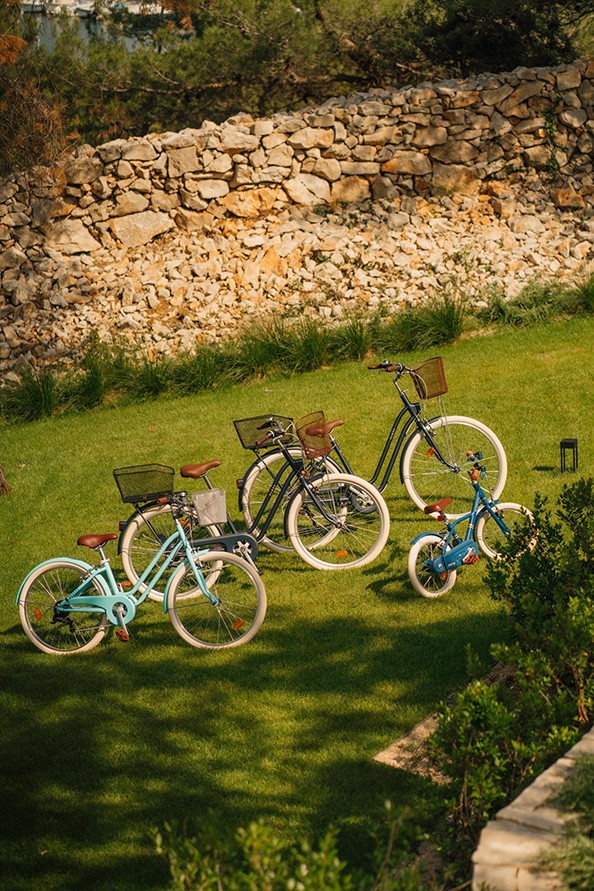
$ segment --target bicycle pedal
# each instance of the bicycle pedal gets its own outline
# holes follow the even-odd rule
[[[118,628],[115,632],[117,638],[122,642],[127,642],[130,640],[130,636],[126,629]]]
[[[477,554],[471,553],[466,557],[464,558],[463,563],[468,565],[472,565],[477,563],[479,559],[479,555]]]

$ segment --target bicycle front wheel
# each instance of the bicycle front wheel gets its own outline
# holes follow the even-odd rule
[[[303,488],[291,501],[287,514],[287,531],[294,548],[305,562],[318,569],[330,570],[360,567],[369,563],[379,555],[387,541],[390,525],[389,513],[383,497],[373,485],[364,480],[349,474],[333,474],[311,481],[312,494]]]
[[[532,550],[537,542],[537,531],[533,515],[529,509],[517,503],[502,503],[494,507],[495,514],[503,522],[505,529],[501,528],[495,519],[485,510],[479,515],[476,528],[476,538],[480,548],[490,559],[501,560],[511,541],[515,542],[514,555],[518,556],[528,550]]]
[[[457,576],[456,570],[447,570],[437,574],[430,563],[441,555],[444,545],[443,539],[438,534],[427,534],[413,543],[409,552],[407,568],[410,581],[417,592],[427,598],[436,598],[441,596],[454,586]]]
[[[44,564],[31,571],[22,588],[18,603],[20,618],[25,633],[37,648],[47,654],[65,655],[89,651],[98,645],[105,635],[109,622],[106,614],[98,612],[60,609],[59,604],[81,585],[88,576],[87,570],[75,562],[64,559]],[[104,594],[98,581],[89,579],[88,594]]]
[[[486,472],[480,484],[493,500],[498,498],[504,487],[507,475],[507,461],[504,449],[499,439],[487,426],[476,420],[461,416],[443,416],[429,422],[430,432],[426,434],[417,430],[406,444],[402,457],[401,470],[403,483],[413,503],[422,510],[428,505],[447,497],[453,498],[453,502],[448,511],[448,517],[457,518],[470,511],[474,495],[474,489],[468,473],[473,462],[469,455],[481,455],[478,459]],[[438,450],[447,463],[443,463],[438,456]]]
[[[126,576],[132,584],[136,583],[149,565],[153,561],[162,545],[176,530],[171,504],[162,504],[137,512],[130,520],[123,531],[120,544],[121,559]],[[186,527],[186,533],[198,548],[200,538],[217,536],[221,533],[218,527],[202,527],[192,521],[191,514],[181,518]],[[162,602],[167,581],[185,558],[185,552],[181,549],[158,583],[158,588],[153,589],[148,596],[151,600]],[[144,584],[137,589],[143,594],[148,585]],[[165,560],[168,555],[166,551],[161,559]]]
[[[259,457],[247,471],[244,480],[241,498],[241,509],[247,526],[263,545],[273,552],[280,553],[292,552],[293,548],[285,536],[284,523],[284,516],[289,503],[295,492],[295,488],[290,485],[274,516],[270,520],[265,536],[260,537],[258,529],[254,527],[255,520],[266,498],[268,498],[267,506],[272,507],[279,492],[294,472],[284,453],[279,450],[273,450]],[[324,473],[326,465],[339,472],[341,468],[331,458],[326,458],[324,463],[317,466],[312,462],[308,464],[309,473]],[[287,449],[294,460],[303,462],[302,448],[292,447]],[[267,513],[260,522],[266,521]]]
[[[170,621],[177,632],[187,643],[198,648],[221,649],[239,646],[251,640],[260,628],[265,618],[267,602],[265,588],[257,571],[244,559],[232,553],[212,551],[195,558],[205,580],[213,601],[200,589],[192,566],[186,563],[178,568],[172,580],[168,600]]]

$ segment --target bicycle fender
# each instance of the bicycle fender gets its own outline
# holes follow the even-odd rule
[[[56,562],[57,560],[69,563],[89,572],[93,571],[96,568],[90,564],[75,558],[65,557],[58,558],[54,557],[38,564],[29,571],[21,583],[19,587],[15,602],[18,605],[23,587],[26,583],[31,575],[39,569]],[[105,595],[111,595],[112,593],[109,588],[103,577],[99,575],[95,577],[102,588]]]
[[[120,556],[121,551],[123,536],[129,525],[136,517],[143,514],[144,510],[150,509],[154,507],[159,506],[159,502],[155,501],[143,505],[143,511],[137,508],[125,521],[121,521],[120,526],[120,533],[117,546],[117,552]]]
[[[411,542],[411,546],[418,542],[420,540],[426,537],[432,537],[435,535],[439,535],[439,533],[431,532],[423,532],[414,537]],[[445,540],[445,536],[441,536],[444,540]]]

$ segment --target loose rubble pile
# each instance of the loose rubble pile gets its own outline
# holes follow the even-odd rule
[[[588,270],[594,244],[594,62],[580,62],[557,69],[518,69],[513,73],[329,100],[321,108],[259,120],[241,114],[220,125],[205,122],[200,129],[115,141],[96,148],[83,147],[57,171],[11,177],[0,185],[0,374],[9,381],[22,363],[66,362],[90,334],[129,339],[149,354],[173,352],[231,336],[249,321],[263,315],[341,317],[353,310],[381,308],[386,314],[446,289],[478,301],[492,285],[512,296],[534,277],[572,277]]]

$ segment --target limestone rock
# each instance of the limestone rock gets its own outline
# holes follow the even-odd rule
[[[334,203],[340,202],[355,203],[360,203],[367,200],[371,197],[371,188],[368,180],[360,177],[353,176],[349,176],[338,181],[332,184],[330,200]]]
[[[70,160],[64,166],[64,173],[66,180],[69,184],[76,185],[86,183],[91,183],[101,175],[103,171],[103,164],[99,156],[88,157]]]
[[[148,243],[158,236],[172,229],[175,224],[171,218],[160,212],[146,210],[146,211],[113,219],[109,222],[109,227],[114,236],[127,247],[134,248]]]
[[[89,253],[96,251],[101,247],[100,243],[93,237],[81,220],[71,220],[58,221],[51,228],[47,234],[46,239],[47,244],[66,254]]]
[[[276,189],[267,188],[257,189],[243,191],[231,192],[226,196],[221,199],[218,203],[236,217],[255,218],[271,210],[272,207],[279,196]]]
[[[310,174],[299,174],[298,176],[285,182],[283,187],[291,199],[297,204],[309,206],[330,202],[330,187],[327,180],[321,178]]]

